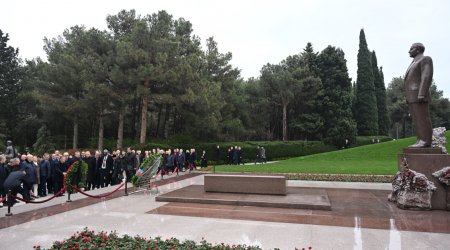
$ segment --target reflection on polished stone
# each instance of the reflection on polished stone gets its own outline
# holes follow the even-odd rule
[[[164,239],[172,237],[199,241],[203,238],[210,242],[221,242],[233,244],[259,245],[264,249],[293,249],[297,248],[330,249],[447,249],[450,241],[449,232],[450,219],[448,213],[444,211],[421,212],[400,210],[387,202],[385,197],[389,190],[372,190],[338,189],[339,184],[333,184],[334,188],[327,188],[333,209],[329,211],[298,209],[244,207],[217,205],[155,202],[153,194],[141,192],[128,196],[118,195],[102,202],[92,199],[83,199],[67,204],[52,205],[46,208],[42,207],[37,210],[14,214],[10,219],[0,218],[1,228],[0,249],[30,249],[37,244],[48,248],[54,241],[70,237],[73,233],[87,226],[93,230],[116,230],[119,234],[140,235],[144,237],[160,236]],[[191,185],[203,185],[203,176],[189,178],[159,186],[161,194]],[[308,183],[300,181],[295,183],[306,187]],[[346,183],[344,187],[348,188],[350,184]]]

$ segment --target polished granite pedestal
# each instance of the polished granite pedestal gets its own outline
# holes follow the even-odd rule
[[[162,202],[176,202],[189,203],[212,204],[227,205],[248,206],[263,207],[288,208],[322,210],[331,210],[331,204],[325,189],[312,189],[291,187],[287,187],[287,191],[286,195],[267,195],[253,194],[205,192],[203,185],[192,185],[184,188],[167,193],[156,197],[155,200]]]
[[[204,177],[204,191],[207,192],[230,193],[256,194],[279,195],[286,195],[286,177],[281,175],[253,175],[231,174],[205,174]]]

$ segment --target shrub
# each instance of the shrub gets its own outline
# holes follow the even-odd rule
[[[251,250],[262,249],[258,246],[236,245],[223,244],[225,243],[215,244],[209,243],[204,240],[198,243],[190,240],[182,241],[175,238],[172,238],[164,240],[159,237],[153,238],[146,238],[138,236],[133,237],[128,235],[120,236],[115,232],[110,232],[110,233],[102,231],[97,233],[86,228],[82,232],[77,232],[68,239],[54,242],[50,249],[120,249],[190,249],[194,250],[199,249],[203,250],[208,249],[235,250]],[[41,250],[45,248],[43,248],[38,245],[33,248]]]

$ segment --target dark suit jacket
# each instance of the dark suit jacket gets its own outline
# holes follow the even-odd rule
[[[405,87],[406,99],[407,103],[415,103],[419,102],[417,97],[420,95],[425,97],[424,101],[427,102],[431,101],[430,93],[429,89],[431,85],[433,76],[433,63],[431,57],[425,56],[420,57],[410,65],[405,75]]]
[[[107,172],[109,172],[113,170],[113,164],[114,162],[111,155],[108,155],[106,161],[106,167],[105,165]],[[98,167],[101,171],[102,168],[103,160],[105,156],[103,156],[99,158],[98,165],[99,163]]]

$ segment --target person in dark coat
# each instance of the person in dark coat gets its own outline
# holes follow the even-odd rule
[[[86,190],[90,190],[95,188],[95,184],[96,168],[96,160],[93,156],[92,158],[90,151],[86,151],[85,154],[85,158],[84,160],[88,166],[87,174],[86,179]]]
[[[242,163],[244,165],[242,158],[243,160],[243,156],[241,147],[238,147],[238,151],[237,149],[238,155],[238,160],[237,164],[240,165]]]
[[[261,151],[260,146],[257,146],[256,153],[255,151],[256,156],[255,160],[255,164],[258,164],[256,163],[261,161]]]
[[[178,160],[177,161],[179,165],[179,169],[182,171],[185,171],[185,164],[186,158],[185,158],[186,156],[183,150],[184,149],[180,149],[178,156]]]
[[[170,149],[166,152],[166,154],[165,171],[168,172],[172,172],[174,169],[174,158],[172,153]]]
[[[100,187],[106,187],[110,184],[113,171],[113,164],[114,162],[108,150],[105,149],[103,152],[103,156],[100,159]]]
[[[27,175],[26,180],[24,183],[23,188],[24,192],[28,192],[27,198],[28,197],[30,197],[30,199],[27,200],[29,200],[31,199],[30,194],[30,193],[33,188],[33,184],[37,183],[36,176],[35,168],[33,162],[33,155],[29,154],[25,157],[27,158],[21,163],[20,168],[21,169],[25,170]]]
[[[55,153],[53,155],[52,153],[52,158],[49,160],[50,164],[50,169],[49,178],[47,183],[48,193],[51,194],[55,193],[55,180],[54,178],[56,166],[59,164],[59,154]]]
[[[66,156],[61,156],[59,159],[59,160],[58,164],[55,165],[54,174],[53,179],[54,177],[54,185],[55,183],[54,190],[55,194],[59,192],[64,186],[64,177],[66,173],[68,167],[67,166],[67,162]],[[62,192],[59,196],[63,196]]]
[[[204,149],[201,157],[201,168],[206,168],[207,166],[207,159],[206,152]]]
[[[217,145],[215,151],[215,158],[216,162],[215,165],[218,165],[220,162],[220,147],[221,146]]]
[[[11,172],[5,181],[4,180],[3,187],[4,189],[9,191],[10,189],[12,195],[16,197],[19,192],[22,195],[23,199],[27,200],[31,199],[29,190],[25,189],[27,188],[22,188],[22,184],[25,187],[30,185],[27,181],[29,178],[28,174],[25,169],[21,168],[20,169],[22,170]],[[12,200],[10,205],[13,206],[16,201]]]
[[[116,185],[120,183],[121,181],[122,164],[122,160],[120,156],[120,151],[118,150],[112,155],[113,161],[113,172],[111,178],[111,185]]]
[[[40,178],[40,183],[38,189],[38,196],[43,197],[45,197],[47,194],[47,182],[48,182],[51,171],[51,169],[49,160],[49,156],[46,152],[43,156],[43,160],[40,163],[40,172],[39,170]]]
[[[101,166],[102,162],[100,160],[102,156],[101,152],[97,150],[95,153],[95,158],[94,156],[95,162],[95,176],[94,180],[95,184],[95,188],[99,189],[100,187],[101,182],[100,173]]]
[[[190,161],[190,157],[191,153],[190,155],[190,150],[186,150],[185,157],[185,163],[186,169],[187,167],[190,171],[192,167]]]
[[[196,149],[191,149],[190,161],[192,165],[192,168],[195,169],[196,169],[197,154],[195,150]]]
[[[237,165],[239,160],[239,157],[238,146],[235,146],[233,150],[233,165]]]
[[[7,166],[6,162],[6,158],[4,155],[0,155],[0,199],[1,199],[5,197],[7,192],[4,188],[3,185],[9,174],[9,169]],[[0,203],[0,207],[1,207],[3,203]],[[5,201],[4,203],[6,203]]]
[[[131,178],[134,174],[136,170],[135,169],[135,165],[136,157],[131,148],[127,148],[127,153],[125,158],[126,166],[126,174],[127,182],[131,182]]]

